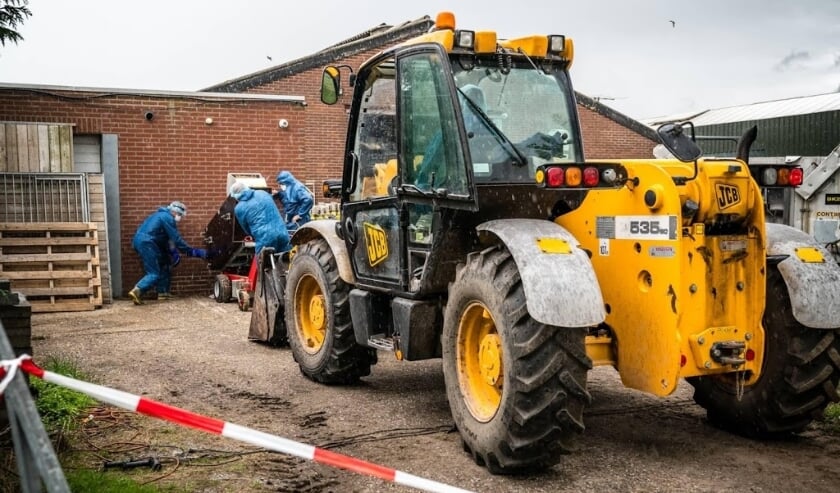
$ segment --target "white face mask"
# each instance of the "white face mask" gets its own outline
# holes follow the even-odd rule
[[[288,187],[284,184],[280,184],[279,187],[280,190],[285,192],[287,188]]]
[[[176,222],[180,222],[182,218],[182,216],[178,214],[175,214],[174,219]]]

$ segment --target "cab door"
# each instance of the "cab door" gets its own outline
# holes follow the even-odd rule
[[[409,48],[395,53],[388,53],[365,65],[357,76],[350,124],[352,132],[348,140],[351,149],[345,162],[344,201],[342,212],[342,229],[358,284],[383,290],[403,292],[410,291],[410,272],[423,265],[431,247],[434,230],[433,218],[442,208],[475,209],[476,205],[467,146],[448,58],[440,46],[429,44]],[[420,167],[433,148],[438,157],[433,172],[421,176]]]
[[[397,188],[402,214],[405,219],[403,243],[408,292],[421,297],[440,289],[439,282],[428,281],[441,276],[432,275],[432,271],[449,264],[447,256],[459,255],[457,246],[450,243],[454,235],[445,235],[454,210],[478,210],[473,178],[473,172],[460,104],[448,57],[440,46],[429,44],[407,48],[397,56],[399,139],[399,184]]]

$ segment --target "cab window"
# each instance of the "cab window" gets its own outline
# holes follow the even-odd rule
[[[449,87],[450,82],[445,79],[442,61],[438,52],[421,52],[402,57],[398,60],[399,76],[400,129],[402,138],[400,151],[403,181],[425,191],[445,189],[448,195],[469,195],[469,186],[455,110]]]

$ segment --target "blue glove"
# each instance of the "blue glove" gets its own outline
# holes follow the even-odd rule
[[[191,257],[204,258],[208,257],[207,256],[207,252],[205,249],[193,248],[192,248],[189,253]]]
[[[171,248],[169,252],[171,257],[171,267],[175,267],[180,264],[181,258],[179,251],[175,248]]]

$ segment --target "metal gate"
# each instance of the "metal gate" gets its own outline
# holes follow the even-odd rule
[[[0,173],[0,223],[65,222],[90,222],[88,183],[85,173]]]

